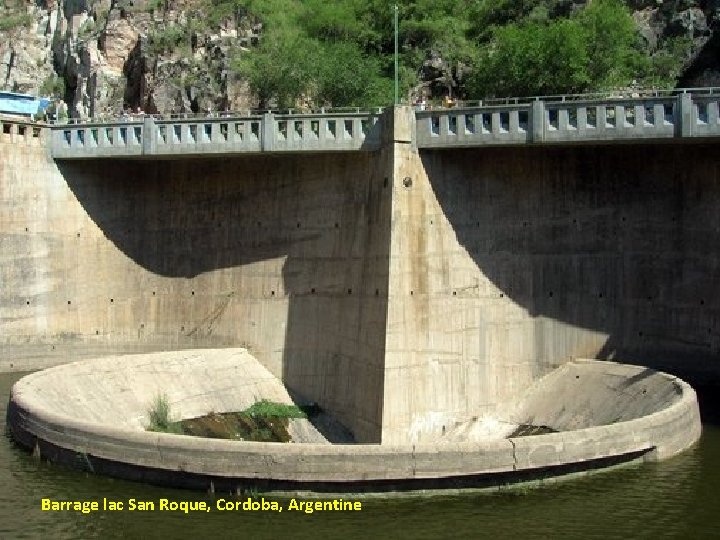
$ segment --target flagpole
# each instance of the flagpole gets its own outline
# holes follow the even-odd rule
[[[399,102],[399,85],[398,62],[398,7],[396,3],[393,7],[394,11],[394,102],[396,106]]]

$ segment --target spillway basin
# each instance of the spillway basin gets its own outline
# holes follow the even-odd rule
[[[148,405],[157,394],[164,392],[180,418],[194,418],[208,413],[243,410],[261,399],[293,403],[283,385],[243,348],[168,352],[80,361],[44,370],[22,378],[12,389],[8,411],[8,425],[14,440],[51,461],[114,476],[161,484],[194,488],[244,489],[250,485],[267,491],[374,492],[496,486],[530,479],[555,477],[580,470],[598,469],[626,461],[666,459],[688,448],[699,439],[701,429],[697,398],[691,387],[675,377],[641,367],[593,360],[578,360],[567,363],[536,382],[515,404],[498,409],[498,416],[509,424],[543,426],[555,432],[460,442],[455,441],[405,445],[331,444],[324,440],[302,444],[222,440],[148,432]]]

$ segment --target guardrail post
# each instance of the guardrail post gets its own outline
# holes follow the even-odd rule
[[[272,151],[274,148],[274,143],[277,137],[276,128],[276,124],[273,113],[264,113],[262,117],[261,126],[261,151]]]
[[[693,107],[691,94],[687,93],[682,93],[677,96],[675,120],[675,135],[678,137],[691,137],[693,130]]]
[[[142,145],[142,155],[152,155],[156,153],[157,135],[157,129],[153,116],[145,116],[143,120]]]
[[[544,141],[545,115],[545,107],[543,102],[539,100],[533,101],[531,106],[530,125],[531,130],[530,137],[531,142],[536,143]]]

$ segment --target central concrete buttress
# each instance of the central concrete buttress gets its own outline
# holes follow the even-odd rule
[[[440,204],[412,136],[415,132],[415,116],[410,108],[398,107],[394,114],[392,205],[385,366],[382,443],[394,444],[436,441],[459,424],[470,424],[480,416],[492,416],[500,402],[507,401],[531,383],[536,373],[533,355],[527,344],[533,342],[534,327],[525,310],[500,294],[459,241],[453,227]],[[481,207],[482,201],[464,201],[458,204]]]

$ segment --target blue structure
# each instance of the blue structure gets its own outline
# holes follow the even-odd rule
[[[51,101],[46,98],[40,98],[35,96],[10,92],[0,92],[0,114],[14,115],[16,116],[31,117],[43,113]]]

